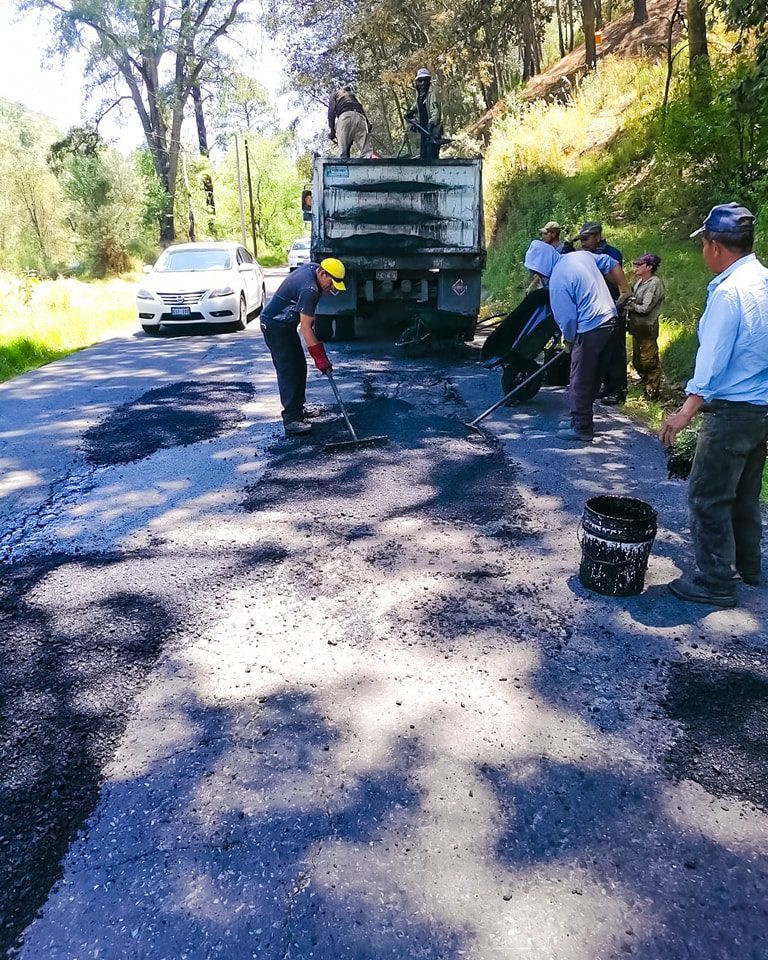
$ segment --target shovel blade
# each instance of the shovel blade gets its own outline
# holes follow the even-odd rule
[[[327,453],[336,453],[386,445],[389,441],[388,436],[376,436],[372,437],[326,444],[322,450]]]

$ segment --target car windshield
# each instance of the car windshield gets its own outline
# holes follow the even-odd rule
[[[196,249],[168,250],[157,264],[156,270],[160,272],[187,272],[221,270],[227,270],[231,268],[231,256],[228,250],[212,248]]]
[[[310,241],[305,239],[294,241],[293,246],[293,250],[308,250],[310,246]]]

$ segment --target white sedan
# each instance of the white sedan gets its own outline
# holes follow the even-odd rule
[[[303,237],[295,240],[288,252],[288,268],[290,272],[305,264],[310,262],[310,247],[311,245],[309,237]]]
[[[139,320],[146,333],[158,332],[161,326],[196,323],[217,324],[236,324],[237,329],[244,330],[249,320],[261,312],[265,301],[265,284],[261,269],[246,248],[236,243],[226,242],[195,242],[175,245],[166,249],[144,279],[136,293],[136,301]]]

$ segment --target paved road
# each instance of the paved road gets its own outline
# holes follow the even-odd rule
[[[745,589],[739,610],[712,612],[672,601],[663,590],[687,554],[683,485],[668,482],[656,441],[613,412],[601,415],[601,441],[586,451],[565,446],[550,433],[565,404],[561,391],[545,390],[526,408],[500,412],[490,441],[470,439],[461,423],[499,397],[497,377],[478,368],[473,347],[405,362],[384,343],[333,345],[338,377],[362,433],[389,433],[389,447],[334,458],[321,454],[322,443],[344,436],[322,380],[310,375],[310,400],[326,405],[311,441],[282,438],[273,372],[256,324],[245,333],[153,339],[137,336],[110,341],[0,387],[0,521],[4,558],[0,615],[3,763],[0,795],[0,902],[4,949],[18,937],[23,960],[106,958],[435,958],[585,960],[631,956],[654,960],[768,958],[768,691],[766,591]],[[638,495],[658,506],[661,526],[642,597],[613,601],[588,594],[578,583],[577,523],[586,497],[605,490]]]

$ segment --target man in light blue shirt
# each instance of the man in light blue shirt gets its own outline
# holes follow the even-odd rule
[[[707,301],[699,326],[699,345],[693,375],[686,387],[687,398],[681,409],[667,418],[659,434],[662,442],[669,445],[700,410],[704,414],[689,482],[689,513],[697,570],[691,578],[681,578],[670,584],[670,590],[681,599],[724,607],[736,606],[736,584],[740,581],[756,587],[761,581],[761,517],[759,501],[768,440],[768,271],[752,253],[755,217],[746,208],[730,203],[714,207],[695,236],[702,236],[704,264],[716,275],[707,287]]]
[[[623,292],[628,285],[620,264],[607,255],[596,255],[586,251],[576,251],[562,256],[548,244],[534,240],[528,249],[524,262],[526,267],[545,278],[550,292],[550,302],[554,317],[561,330],[566,347],[571,352],[570,397],[570,424],[558,431],[558,436],[567,440],[590,443],[594,437],[593,406],[603,375],[607,349],[616,324],[617,310],[604,278],[609,276]]]

